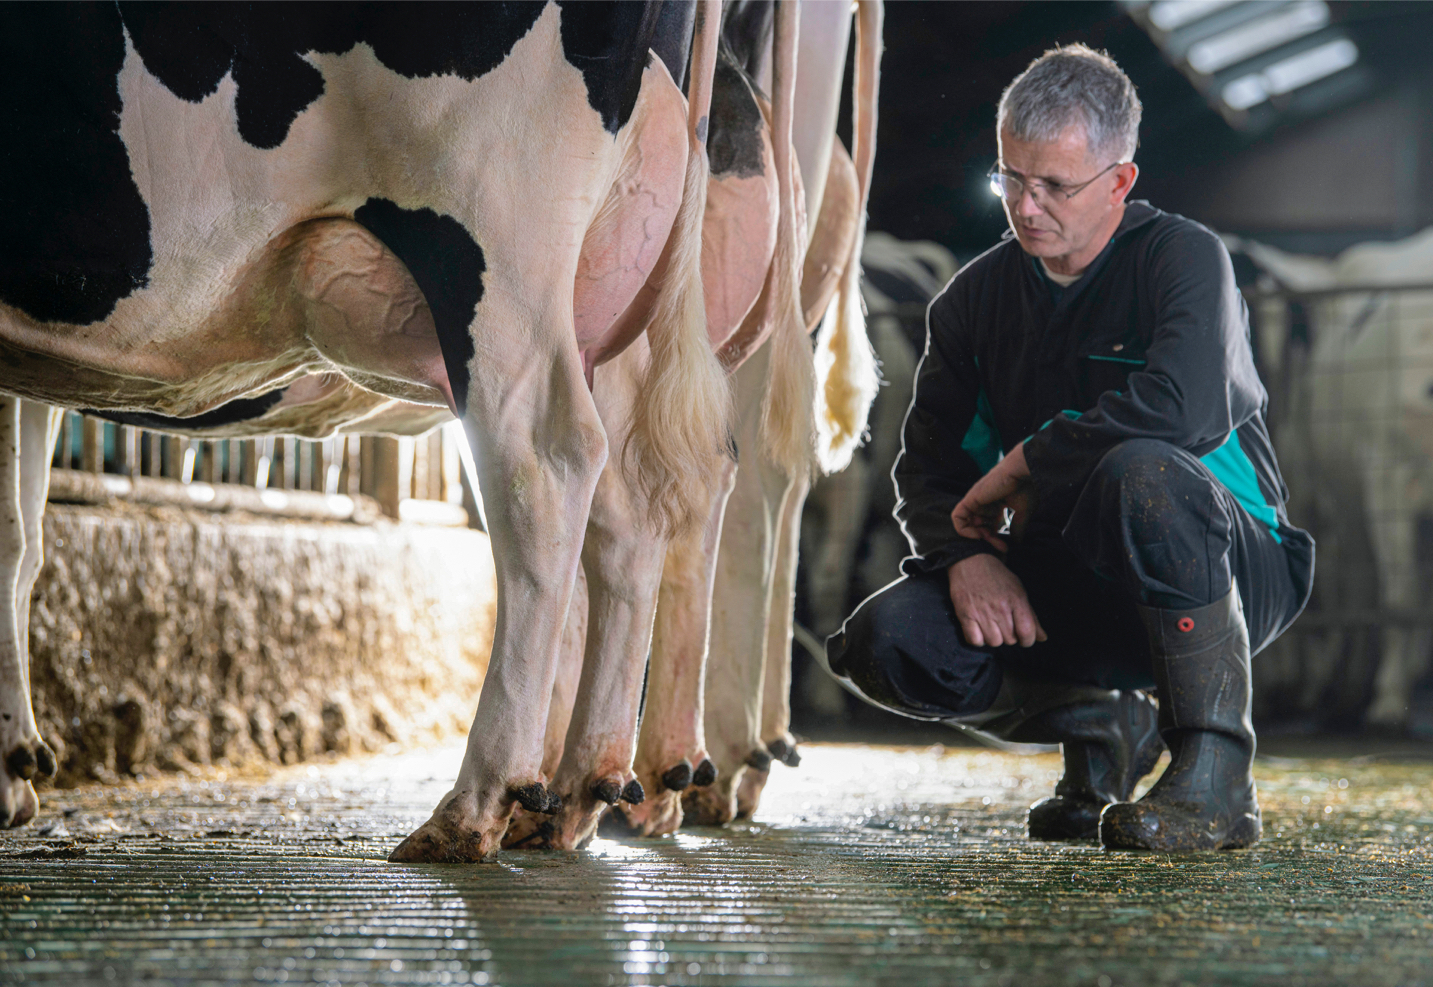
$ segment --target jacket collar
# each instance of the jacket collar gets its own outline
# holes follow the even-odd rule
[[[1132,232],[1150,223],[1162,215],[1162,211],[1151,205],[1145,200],[1135,200],[1127,203],[1124,215],[1109,241],[1076,282],[1057,292],[1057,307],[1065,300],[1076,294],[1100,272],[1113,251],[1115,244]],[[1013,247],[1025,261],[1033,278],[1045,291],[1049,291],[1052,283],[1045,278],[1040,268],[1040,259],[1025,253],[1008,227],[1002,239],[1011,243]]]

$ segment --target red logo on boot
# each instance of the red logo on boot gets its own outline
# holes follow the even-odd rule
[[[1178,629],[1182,632],[1188,633],[1194,629],[1195,624],[1192,618],[1188,617],[1182,617],[1177,623]]]

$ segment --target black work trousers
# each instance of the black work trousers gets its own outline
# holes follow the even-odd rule
[[[1296,617],[1306,598],[1306,580],[1291,572],[1289,557],[1269,528],[1252,517],[1196,457],[1165,442],[1143,439],[1124,442],[1104,455],[1067,518],[1042,518],[1038,507],[1022,539],[1011,547],[1003,562],[1019,577],[1049,639],[1029,647],[972,647],[964,638],[950,598],[946,571],[903,577],[864,600],[827,644],[828,666],[881,706],[929,720],[972,715],[990,708],[1007,668],[1027,677],[1120,689],[1154,688],[1147,637],[1136,604],[1176,610],[1202,607],[1223,598],[1237,583],[1253,652],[1273,641]]]

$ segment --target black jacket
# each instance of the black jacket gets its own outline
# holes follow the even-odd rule
[[[1131,438],[1160,439],[1198,456],[1256,519],[1263,521],[1291,554],[1291,565],[1312,570],[1312,539],[1288,523],[1284,506],[1287,496],[1264,422],[1267,397],[1252,360],[1247,313],[1226,249],[1216,235],[1196,222],[1132,201],[1110,243],[1076,283],[1060,291],[1011,237],[963,267],[928,309],[927,343],[893,474],[899,499],[895,512],[913,548],[902,569],[908,573],[936,571],[991,547],[955,534],[950,512],[972,485],[1017,443],[1028,440],[1025,449],[1041,517],[1067,517],[1096,464],[1114,445]]]

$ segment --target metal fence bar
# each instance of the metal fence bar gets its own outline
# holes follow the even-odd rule
[[[456,515],[448,505],[464,506],[476,525],[476,512],[466,506],[473,498],[465,493],[466,479],[452,434],[443,429],[419,438],[339,436],[324,440],[302,440],[290,436],[210,440],[163,434],[70,412],[64,414],[50,465],[57,469],[138,479],[166,479],[188,484],[310,492],[320,495],[370,496],[380,502],[384,514],[397,520],[402,502],[416,501],[402,516],[437,523],[452,523]],[[115,490],[124,485],[110,482]]]

